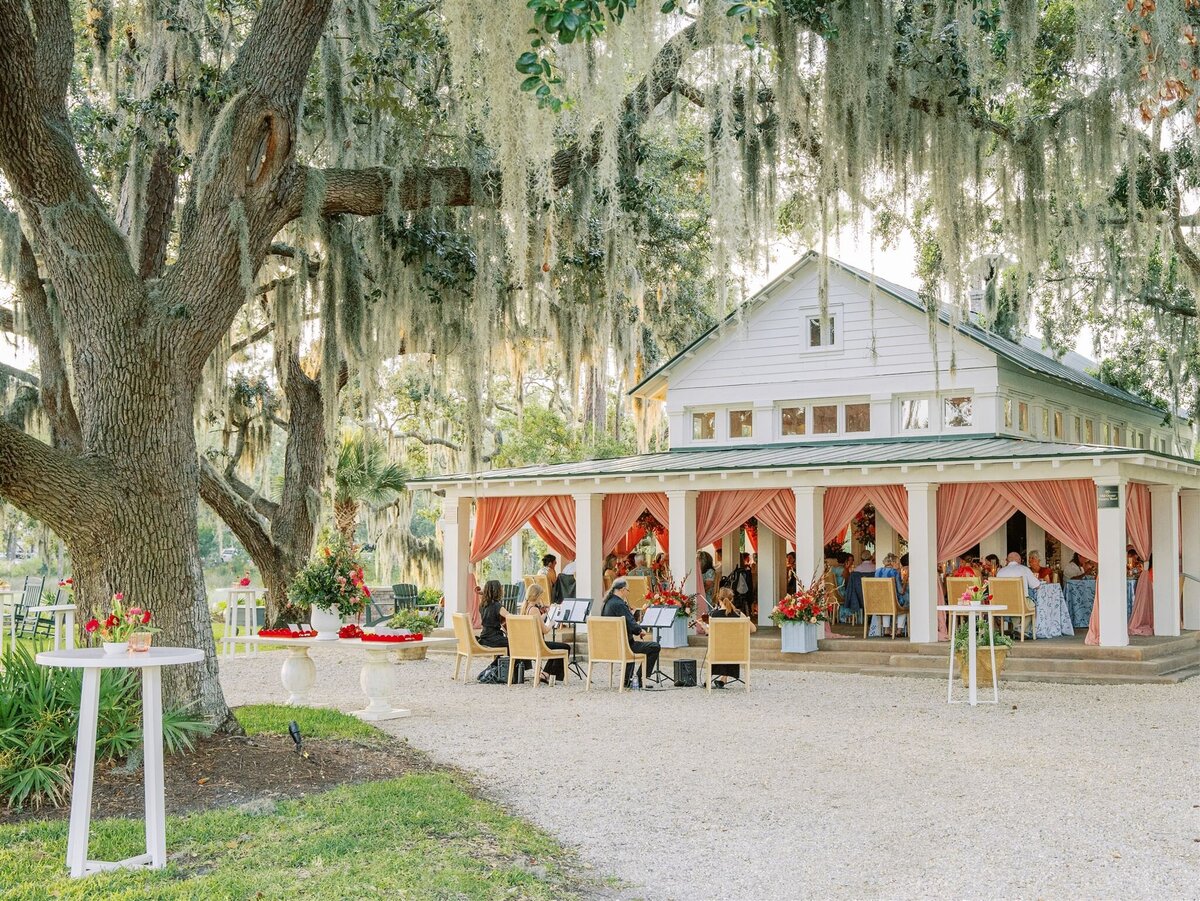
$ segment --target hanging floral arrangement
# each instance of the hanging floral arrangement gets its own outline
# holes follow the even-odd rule
[[[637,518],[636,525],[652,536],[657,539],[666,530],[649,511],[645,511]]]
[[[874,505],[868,504],[854,517],[852,524],[852,534],[855,540],[861,544],[868,550],[874,550],[876,537],[875,510]]]

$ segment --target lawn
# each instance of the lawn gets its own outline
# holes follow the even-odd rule
[[[226,808],[167,819],[168,866],[164,870],[104,873],[73,881],[65,875],[66,820],[41,820],[0,827],[0,899],[84,898],[127,899],[162,898],[472,898],[562,898],[574,895],[570,855],[545,833],[474,796],[470,784],[459,775],[437,772],[406,775],[399,779],[344,786],[319,794],[282,802],[255,813]],[[242,713],[248,731],[276,733],[294,717],[307,737],[385,738],[372,727],[334,711],[275,708],[261,704]],[[91,859],[118,859],[141,852],[141,822],[110,818],[92,823]]]

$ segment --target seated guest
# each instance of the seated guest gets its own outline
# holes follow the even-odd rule
[[[548,601],[540,584],[534,583],[529,589],[522,607],[522,615],[539,617],[543,636],[550,635],[552,628],[545,618],[549,608]],[[565,661],[560,658],[546,660],[539,678],[544,683],[548,683],[551,676],[561,682],[565,676]],[[546,646],[553,650],[570,650],[570,645],[562,642],[554,641],[545,641]]]
[[[610,554],[605,558],[603,573],[603,590],[607,593],[613,581],[617,576],[617,558],[615,554]]]
[[[994,576],[1000,567],[1000,561],[997,555],[993,554],[989,554],[985,559],[983,565],[983,572],[986,577]]]
[[[1002,578],[1020,578],[1024,580],[1028,596],[1033,599],[1036,591],[1042,584],[1038,577],[1029,567],[1022,564],[1020,552],[1013,551],[1008,554],[1007,563],[997,571],[996,576]]]
[[[788,595],[794,595],[797,590],[798,585],[796,573],[796,553],[789,551],[786,555],[786,584],[785,593]]]
[[[714,562],[710,554],[706,551],[700,551],[697,556],[697,567],[701,574],[701,578],[705,596],[706,606],[711,606],[716,578],[716,572]]]
[[[715,596],[715,605],[710,614],[710,618],[738,618],[745,615],[735,607],[733,601],[733,592],[728,588],[719,588]],[[740,679],[740,664],[713,664],[712,669],[714,688],[724,688],[727,682],[736,679]],[[750,630],[753,634],[756,630],[756,626],[751,619]]]
[[[635,557],[635,566],[629,571],[628,575],[650,578],[652,574],[650,569],[646,566],[646,558],[644,554],[637,554]]]
[[[628,581],[623,577],[618,577],[614,582],[602,606],[602,615],[606,617],[620,617],[625,619],[631,648],[635,654],[645,654],[647,658],[645,671],[647,676],[656,669],[660,648],[658,642],[638,640],[646,633],[636,620],[627,603],[628,591]],[[630,662],[623,677],[627,686],[632,687],[635,666]],[[642,685],[642,689],[649,689],[650,685]]]
[[[961,578],[969,578],[978,576],[980,574],[969,558],[964,555],[958,559],[957,564],[952,573],[952,577]]]
[[[860,556],[860,561],[853,571],[865,574],[873,575],[876,570],[873,555],[869,552],[863,551]]]
[[[541,561],[541,568],[537,575],[545,575],[553,603],[560,603],[563,599],[561,587],[558,582],[557,561],[557,557],[552,554],[546,554]]]
[[[500,650],[507,650],[508,641],[504,629],[504,621],[508,616],[508,612],[501,603],[503,591],[500,581],[490,579],[482,589],[479,610],[482,624],[482,628],[478,637],[479,643],[483,646]]]
[[[1028,553],[1029,568],[1038,578],[1043,583],[1049,583],[1052,579],[1053,574],[1050,568],[1042,565],[1040,552],[1033,550]]]
[[[891,578],[895,580],[897,602],[902,607],[907,607],[909,602],[908,587],[904,581],[898,568],[899,562],[897,555],[889,552],[885,557],[882,564],[874,573],[875,578]],[[872,615],[870,623],[868,637],[877,637],[882,634],[883,630],[890,628],[890,616]],[[896,624],[898,629],[905,628],[907,621],[907,615],[899,615]]]
[[[1144,563],[1132,545],[1127,546],[1127,576],[1131,578],[1137,578],[1141,573],[1144,567]]]

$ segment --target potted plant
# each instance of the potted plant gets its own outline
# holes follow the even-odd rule
[[[688,643],[687,630],[689,619],[694,611],[694,600],[685,593],[682,584],[675,587],[660,587],[647,593],[645,599],[648,606],[675,608],[675,617],[670,628],[657,630],[657,640],[662,648],[673,648],[686,647]]]
[[[414,608],[406,608],[399,611],[389,619],[387,624],[390,629],[405,630],[427,637],[432,634],[437,627],[437,615],[431,611],[424,611]],[[400,646],[396,650],[396,660],[421,660],[426,658],[427,645],[421,642],[416,642],[411,645]]]
[[[773,609],[770,618],[781,630],[781,651],[787,653],[808,653],[818,650],[818,642],[828,617],[825,599],[824,577],[819,576],[807,587],[780,599]]]
[[[339,535],[319,550],[292,583],[288,593],[289,601],[297,607],[311,607],[311,623],[318,633],[316,640],[336,640],[344,618],[357,618],[362,614],[371,595],[365,581],[362,564],[357,553],[357,547]]]
[[[149,626],[152,615],[150,611],[136,606],[125,609],[124,604],[124,595],[119,592],[113,595],[110,612],[103,620],[94,617],[84,625],[84,631],[88,636],[99,635],[105,655],[119,655],[129,650],[130,638],[135,635],[148,635],[159,630]],[[149,639],[139,639],[139,643],[145,645],[138,649],[145,650],[149,649]]]
[[[977,684],[990,684],[992,677],[991,659],[994,646],[997,679],[1002,671],[1008,650],[1013,644],[1012,639],[996,630],[981,618],[977,626],[976,647],[976,662]],[[969,643],[969,623],[965,622],[956,628],[954,639],[954,649],[959,665],[964,687],[969,687],[969,663],[967,658]]]

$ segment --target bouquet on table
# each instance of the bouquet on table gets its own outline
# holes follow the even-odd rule
[[[991,604],[991,597],[987,590],[979,586],[972,586],[963,592],[957,600],[957,604],[962,605]]]
[[[297,576],[289,589],[289,601],[296,607],[315,607],[321,610],[333,612],[343,617],[356,617],[363,613],[372,594],[365,583],[363,566],[358,554],[358,548],[338,535],[317,554]]]
[[[143,633],[153,633],[160,630],[149,626],[152,616],[151,611],[137,606],[124,608],[124,594],[119,592],[113,595],[109,614],[102,620],[95,616],[84,625],[84,632],[89,635],[97,635],[103,642],[116,643],[127,642],[130,636],[136,632]]]

